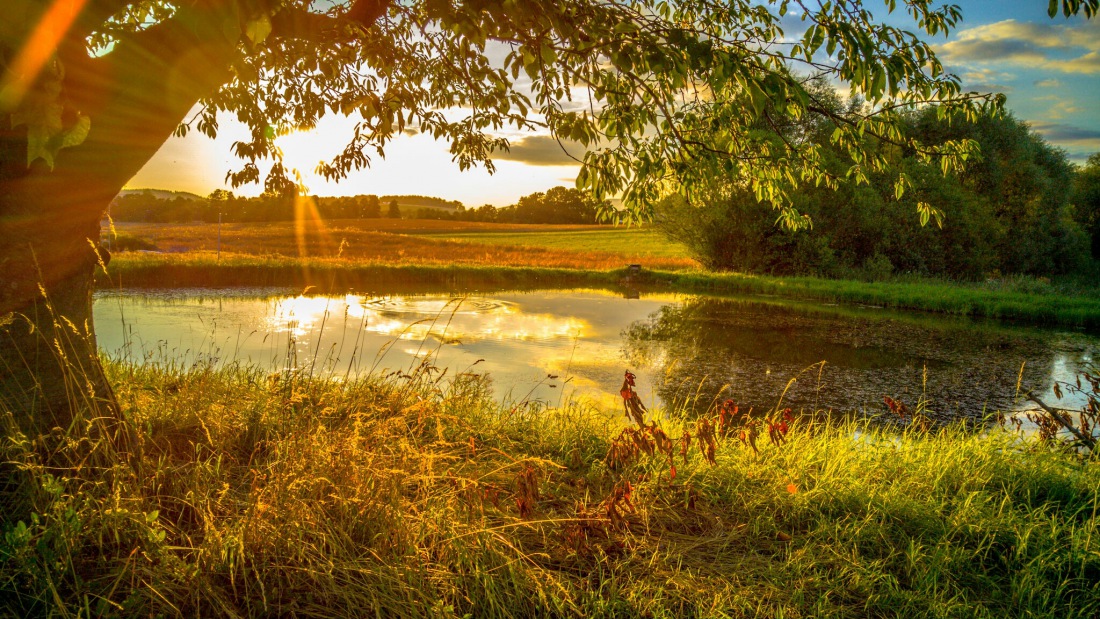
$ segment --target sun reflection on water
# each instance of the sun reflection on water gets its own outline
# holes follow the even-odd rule
[[[513,340],[539,342],[571,338],[583,338],[591,330],[588,322],[581,318],[543,313],[526,313],[514,303],[485,298],[459,297],[448,299],[435,298],[393,297],[377,298],[349,294],[341,298],[302,295],[272,301],[267,323],[274,331],[298,338],[313,334],[327,323],[335,327],[334,321],[340,321],[343,330],[349,322],[354,322],[367,333],[403,340],[420,341],[431,339],[448,343]]]

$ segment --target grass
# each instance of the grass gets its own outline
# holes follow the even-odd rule
[[[686,260],[690,257],[682,245],[668,241],[661,232],[653,228],[597,227],[588,227],[575,229],[546,231],[468,231],[429,233],[425,232],[420,234],[438,236],[453,240],[483,244],[511,246],[526,246],[583,252],[607,252],[631,257],[662,258]]]
[[[491,403],[484,379],[470,374],[444,380],[430,365],[349,382],[318,380],[295,374],[267,376],[240,369],[110,366],[108,370],[128,419],[144,441],[143,473],[135,476],[103,446],[111,475],[45,467],[29,438],[7,432],[2,459],[17,472],[2,490],[33,500],[35,517],[4,524],[0,553],[0,615],[115,616],[660,617],[1093,617],[1100,613],[1099,463],[999,433],[984,438],[952,428],[935,434],[862,428],[853,422],[794,427],[780,446],[761,438],[759,454],[731,436],[718,445],[712,465],[694,445],[682,460],[677,442],[674,478],[667,458],[643,452],[612,469],[607,458],[625,422],[620,413],[595,410],[580,404],[550,409],[526,402]],[[659,423],[667,434],[702,433],[699,426],[674,414]],[[74,440],[63,449],[88,449]]]
[[[256,256],[241,254],[225,254],[219,259],[211,252],[190,252],[179,254],[119,254],[111,261],[107,273],[97,271],[98,285],[133,288],[230,287],[279,287],[310,288],[315,292],[345,293],[350,291],[385,294],[427,292],[442,290],[490,291],[582,287],[614,287],[624,272],[559,268],[512,266],[507,267],[473,263],[415,263],[371,262],[332,258],[290,258],[279,256]]]
[[[862,304],[892,309],[915,310],[988,319],[1009,320],[1039,324],[1072,326],[1093,330],[1100,329],[1100,295],[1093,288],[1073,291],[1029,284],[1032,280],[1023,278],[999,284],[948,282],[937,280],[905,279],[881,282],[867,282],[852,280],[836,280],[808,277],[774,277],[727,273],[646,272],[641,280],[656,284],[662,283],[680,289],[700,293],[752,293],[839,303]]]

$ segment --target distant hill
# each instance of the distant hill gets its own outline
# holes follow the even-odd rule
[[[172,200],[177,198],[181,198],[187,200],[204,200],[204,197],[188,192],[157,189],[124,189],[117,195],[121,196],[150,194],[158,199],[165,200]]]

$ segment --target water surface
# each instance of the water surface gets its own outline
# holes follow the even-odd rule
[[[296,295],[277,290],[185,290],[161,292],[99,293],[94,311],[100,347],[113,356],[137,362],[183,365],[240,363],[270,372],[292,370],[344,378],[367,372],[406,371],[427,359],[445,371],[444,382],[462,371],[490,375],[497,398],[514,401],[535,400],[556,404],[568,397],[589,399],[616,408],[624,370],[637,371],[642,399],[651,404],[709,403],[715,398],[732,398],[745,405],[884,412],[883,395],[898,398],[913,406],[924,400],[939,417],[980,416],[988,411],[1017,409],[1017,383],[1053,399],[1052,380],[1068,380],[1093,358],[1100,340],[1092,335],[858,308],[783,301],[761,297],[723,298],[665,294],[629,299],[610,292],[591,290],[526,292],[457,296],[445,294],[389,297]]]

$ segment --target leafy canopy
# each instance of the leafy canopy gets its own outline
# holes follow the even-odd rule
[[[199,112],[178,124],[178,135],[194,128],[212,137],[226,113],[248,125],[252,137],[233,146],[244,165],[228,175],[235,185],[264,180],[267,190],[286,190],[292,183],[274,139],[283,132],[311,127],[328,114],[346,114],[358,120],[342,152],[317,168],[328,179],[339,179],[384,154],[388,142],[404,131],[424,132],[449,143],[453,158],[462,168],[482,164],[492,169],[492,156],[509,146],[505,135],[516,130],[541,130],[585,150],[577,185],[600,196],[621,194],[629,204],[646,205],[673,191],[687,192],[718,176],[736,175],[758,199],[777,207],[788,225],[804,223],[790,206],[789,193],[803,183],[834,185],[844,175],[861,181],[884,167],[881,156],[866,146],[868,137],[902,144],[927,160],[937,160],[945,172],[958,167],[975,149],[967,140],[922,145],[899,131],[899,110],[927,105],[969,116],[1002,106],[1000,96],[962,92],[958,78],[946,72],[925,39],[946,34],[961,21],[960,9],[928,0],[832,1],[770,0],[466,0],[219,0],[81,0],[62,4],[46,0],[9,0],[0,11],[4,88],[27,80],[17,52],[27,46],[35,27],[59,4],[84,8],[72,27],[61,27],[58,57],[48,63],[56,81],[81,70],[81,64],[60,55],[76,41],[89,58],[105,59],[132,44],[156,50],[159,33],[170,28],[192,36],[196,48],[228,50],[219,57],[230,70],[217,88],[202,94]],[[29,160],[54,157],[60,148],[77,145],[97,119],[76,108],[79,125],[61,122],[63,94],[54,89],[35,97],[6,94],[0,110],[29,126]],[[838,116],[807,83],[812,79],[845,86],[865,103],[857,115]],[[846,155],[842,175],[826,171],[820,146],[787,126],[828,123],[831,145]],[[1099,0],[1050,1],[1051,12],[1095,14]],[[912,31],[880,20],[881,13],[906,13]],[[262,180],[258,161],[274,159],[270,173]],[[903,175],[895,180],[899,197],[908,183]]]

